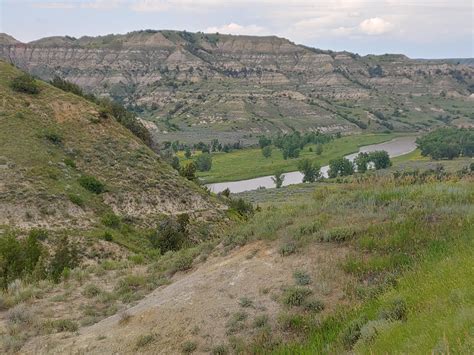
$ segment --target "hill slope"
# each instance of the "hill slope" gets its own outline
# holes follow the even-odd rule
[[[37,226],[56,228],[67,226],[86,226],[94,223],[107,213],[112,213],[135,220],[143,224],[150,224],[161,215],[214,209],[215,205],[203,191],[182,177],[112,117],[99,115],[98,107],[81,98],[40,82],[40,93],[36,95],[14,92],[10,87],[11,80],[22,73],[5,62],[0,62],[0,94],[1,100],[0,122],[0,225],[31,228]],[[103,188],[104,192],[88,187],[95,184]]]
[[[159,140],[179,139],[189,141],[205,140],[217,137],[221,140],[230,142],[249,138],[250,134],[298,130],[312,130],[357,132],[363,130],[417,130],[436,125],[444,125],[446,121],[459,125],[473,124],[468,99],[474,84],[474,68],[440,61],[422,61],[412,60],[402,55],[360,56],[345,52],[323,51],[299,45],[278,37],[259,37],[148,30],[119,35],[75,38],[69,37],[51,37],[25,44],[15,43],[10,40],[0,42],[0,57],[44,79],[59,75],[96,94],[109,95],[132,107],[143,117],[156,123]]]

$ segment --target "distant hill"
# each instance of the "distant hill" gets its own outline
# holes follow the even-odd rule
[[[396,130],[401,131],[415,131],[446,124],[460,125],[472,120],[472,101],[468,101],[474,87],[474,68],[440,61],[415,60],[396,54],[360,56],[347,52],[325,51],[295,44],[286,39],[273,36],[263,37],[148,30],[119,35],[75,38],[71,37],[49,37],[25,44],[3,40],[0,44],[0,57],[44,79],[59,75],[93,93],[112,97],[128,106],[143,118],[151,121],[149,125],[158,140],[206,141],[216,137],[225,142],[254,142],[257,135],[281,132],[320,130],[330,132],[348,132]]]
[[[217,206],[204,191],[181,176],[111,116],[100,113],[97,106],[75,95],[62,91],[43,82],[37,81],[41,92],[35,95],[13,91],[10,86],[13,79],[21,75],[21,71],[0,60],[0,96],[2,104],[0,111],[0,224],[18,228],[44,227],[48,229],[69,228],[88,228],[98,223],[106,216],[113,214],[143,226],[155,225],[161,216],[189,212],[197,217],[201,211],[214,210]]]
[[[418,59],[422,61],[437,62],[444,62],[459,65],[464,65],[474,67],[474,58],[448,58],[444,59]]]

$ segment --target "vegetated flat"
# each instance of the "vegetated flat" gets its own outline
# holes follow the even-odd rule
[[[206,183],[243,180],[263,176],[273,175],[276,171],[281,170],[285,172],[296,171],[298,163],[301,159],[308,158],[322,166],[328,164],[330,160],[352,153],[357,152],[359,147],[367,145],[386,142],[402,134],[384,133],[379,134],[365,134],[346,136],[336,139],[324,145],[322,154],[318,156],[315,152],[316,146],[311,144],[306,146],[300,153],[299,158],[283,160],[282,151],[272,145],[272,156],[265,159],[260,148],[250,148],[239,150],[235,150],[229,153],[212,153],[212,167],[210,171],[206,172],[199,172],[198,175]],[[183,159],[184,153],[180,151],[179,156]],[[183,164],[187,164],[187,160],[183,160]]]

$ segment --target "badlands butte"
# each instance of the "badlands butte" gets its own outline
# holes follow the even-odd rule
[[[110,35],[95,37],[48,37],[24,44],[5,34],[0,34],[0,57],[22,69],[45,80],[58,76],[77,84],[87,91],[100,96],[110,96],[135,112],[155,134],[158,141],[171,141],[177,139],[186,142],[208,141],[217,137],[219,141],[253,143],[257,135],[281,132],[321,130],[327,132],[357,133],[363,131],[419,131],[430,127],[449,124],[460,126],[472,126],[472,94],[474,90],[474,69],[468,60],[415,60],[396,54],[362,56],[351,53],[316,49],[293,43],[286,39],[273,36],[263,37],[146,30],[120,35]]]

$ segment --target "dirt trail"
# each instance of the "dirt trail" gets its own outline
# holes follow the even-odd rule
[[[193,271],[176,276],[172,284],[158,288],[126,312],[131,317],[125,322],[120,314],[105,319],[91,326],[81,328],[77,334],[58,334],[32,339],[21,351],[28,353],[80,354],[120,354],[145,353],[168,354],[181,353],[182,345],[187,341],[195,343],[197,347],[196,353],[205,353],[210,351],[215,345],[228,343],[229,323],[236,312],[245,312],[247,316],[242,326],[231,334],[250,341],[256,330],[252,325],[255,316],[267,314],[274,332],[279,332],[275,325],[277,316],[283,308],[278,299],[284,286],[294,285],[293,274],[295,270],[304,270],[311,275],[312,282],[310,286],[316,298],[323,300],[327,312],[337,303],[343,302],[343,286],[348,277],[337,267],[338,262],[345,256],[348,250],[342,247],[328,244],[317,244],[300,253],[285,257],[280,256],[275,245],[262,242],[256,242],[245,246],[225,256],[213,256]],[[250,307],[242,307],[238,302],[243,296],[253,302]],[[137,345],[140,338],[149,335],[149,342],[142,346]]]

